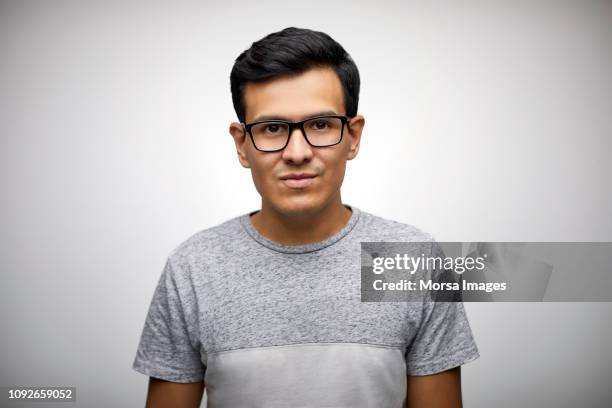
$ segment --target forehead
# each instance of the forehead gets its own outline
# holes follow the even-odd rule
[[[261,82],[248,82],[245,88],[245,119],[247,123],[260,120],[263,116],[296,121],[320,112],[329,111],[341,115],[345,114],[342,85],[338,76],[332,68],[324,67],[311,69],[300,74],[282,76]]]

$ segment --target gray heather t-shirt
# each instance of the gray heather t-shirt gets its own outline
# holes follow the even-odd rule
[[[165,380],[182,383],[205,381],[209,408],[235,407],[403,407],[406,394],[406,375],[428,375],[456,367],[480,356],[461,302],[361,302],[360,281],[360,242],[387,241],[432,241],[432,237],[412,226],[379,217],[347,205],[353,214],[346,226],[333,236],[318,243],[293,246],[280,245],[262,236],[253,226],[247,213],[195,234],[171,252],[152,299],[133,366],[138,372]]]

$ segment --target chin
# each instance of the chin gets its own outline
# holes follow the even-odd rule
[[[315,199],[303,197],[295,197],[290,199],[285,199],[281,201],[273,202],[272,205],[278,212],[288,216],[297,216],[316,212],[325,206],[325,200]]]

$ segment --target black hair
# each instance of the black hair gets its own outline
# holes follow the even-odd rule
[[[344,103],[347,116],[352,117],[357,114],[360,84],[358,68],[350,56],[341,45],[325,33],[302,28],[290,27],[268,35],[252,44],[250,48],[242,52],[235,61],[230,76],[231,89],[233,104],[238,118],[241,122],[245,122],[245,114],[244,91],[247,82],[263,81],[275,77],[285,75],[300,74],[312,68],[324,66],[331,67],[339,77],[343,89]]]

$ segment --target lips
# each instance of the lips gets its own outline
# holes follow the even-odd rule
[[[314,182],[316,175],[309,173],[292,173],[283,176],[280,178],[287,187],[297,189],[304,188],[310,185]]]
[[[298,179],[296,180],[307,178],[312,178],[316,176],[314,174],[306,173],[292,173],[281,177],[282,180],[293,179]]]

